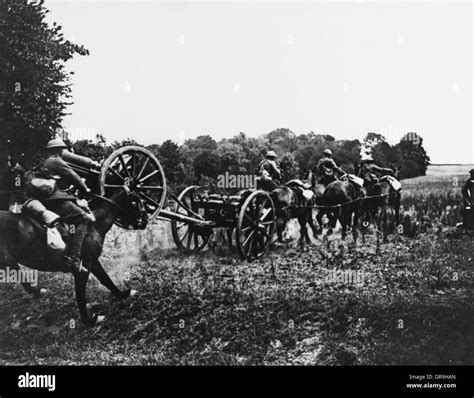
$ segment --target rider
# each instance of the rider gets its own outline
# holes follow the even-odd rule
[[[339,174],[340,177],[346,175],[343,169],[338,166],[332,157],[332,151],[329,149],[325,149],[323,153],[325,155],[317,162],[316,168],[321,177],[318,183],[326,186],[337,179],[335,173]]]
[[[77,189],[87,196],[91,191],[79,176],[61,157],[67,146],[61,139],[54,139],[49,141],[46,147],[48,155],[47,159],[43,161],[39,167],[40,170],[56,179],[56,187],[50,196],[40,198],[47,209],[56,213],[65,221],[69,224],[74,226],[64,259],[65,266],[74,274],[80,272],[86,271],[81,266],[81,251],[82,245],[90,224],[92,220],[90,215],[81,207],[76,202],[78,198],[66,190],[72,185]]]
[[[276,154],[273,150],[269,150],[266,155],[266,159],[262,160],[259,165],[258,175],[262,183],[267,188],[266,190],[270,191],[277,187],[281,179],[281,171],[276,163]]]
[[[392,175],[393,171],[388,168],[383,168],[376,165],[372,156],[368,155],[362,162],[361,166],[360,177],[363,178],[365,187],[369,187],[379,182],[380,177],[387,174]]]
[[[474,168],[469,171],[470,175],[470,179],[467,180],[462,189],[462,193],[464,201],[465,210],[463,224],[466,228],[470,229],[474,229],[474,214],[473,210],[474,202]]]

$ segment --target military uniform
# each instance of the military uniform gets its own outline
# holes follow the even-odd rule
[[[77,174],[60,156],[60,152],[52,154],[36,168],[41,173],[45,175],[56,179],[56,184],[54,190],[46,196],[37,197],[44,205],[49,210],[59,215],[64,222],[75,228],[70,228],[70,239],[67,246],[65,256],[65,265],[73,272],[81,272],[81,251],[83,242],[93,218],[89,213],[77,204],[77,197],[66,190],[72,185],[86,195],[90,190]],[[57,148],[59,151],[67,147],[62,140],[56,139],[48,143],[47,149],[55,150]]]
[[[321,177],[318,183],[326,186],[337,179],[335,173],[341,175],[346,174],[336,163],[331,157],[326,157],[321,159],[320,159],[316,166],[317,171]]]
[[[393,173],[391,169],[379,167],[371,161],[365,161],[362,165],[360,176],[364,179],[364,186],[371,186],[379,181],[380,176]]]
[[[278,183],[281,179],[281,172],[275,161],[276,155],[274,151],[269,151],[267,154],[267,158],[260,162],[257,174],[258,174],[257,185],[258,189],[262,189],[266,191],[270,192],[278,187]]]
[[[260,163],[259,168],[259,174],[260,176],[265,178],[265,173],[270,179],[275,180],[280,180],[281,178],[281,172],[276,164],[275,160],[265,159]]]

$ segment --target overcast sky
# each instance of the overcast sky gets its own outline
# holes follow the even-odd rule
[[[469,2],[377,3],[369,2],[305,3],[283,2],[196,2],[190,3],[113,1],[97,2],[47,0],[46,5],[51,11],[49,18],[63,25],[65,35],[90,50],[90,56],[76,58],[67,65],[74,71],[73,104],[65,121],[74,138],[87,138],[101,132],[109,141],[131,137],[144,144],[160,143],[169,138],[178,142],[207,133],[217,139],[243,132],[251,136],[267,133],[278,127],[289,128],[298,134],[311,132],[331,134],[338,138],[361,138],[369,131],[380,132],[396,143],[404,132],[413,131],[420,133],[433,163],[474,163],[472,82],[472,6]]]

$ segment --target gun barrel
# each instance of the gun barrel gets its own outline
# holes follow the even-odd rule
[[[62,155],[63,160],[70,163],[90,169],[95,169],[96,167],[96,163],[92,160],[89,158],[69,152],[70,151],[64,151]]]

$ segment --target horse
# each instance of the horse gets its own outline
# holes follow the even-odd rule
[[[312,190],[314,194],[314,202],[316,205],[325,206],[324,200],[324,192],[327,187],[323,184],[318,184],[316,174],[314,170],[309,169],[305,171],[304,179],[310,183]],[[323,229],[323,223],[322,219],[325,214],[329,218],[329,227],[328,234],[331,234],[337,220],[334,213],[332,209],[321,207],[316,216],[316,219],[318,224],[317,235],[321,234]]]
[[[102,266],[99,260],[103,247],[105,236],[119,216],[124,217],[129,221],[131,226],[142,229],[146,226],[148,217],[142,201],[136,193],[130,191],[128,187],[124,186],[109,199],[96,195],[92,198],[90,205],[96,220],[90,227],[84,240],[81,252],[82,265],[88,271],[74,274],[75,294],[81,320],[84,324],[91,326],[95,325],[99,316],[95,314],[89,316],[86,306],[86,286],[90,272],[119,299],[126,299],[130,294],[130,288],[121,290],[112,281]],[[44,272],[65,272],[62,255],[53,255],[47,248],[45,242],[45,232],[38,223],[25,214],[16,214],[5,211],[0,211],[0,267],[19,270],[19,264]],[[60,223],[57,227],[66,243],[70,229],[68,225]],[[26,291],[35,296],[39,296],[40,290],[26,282],[22,284]]]
[[[314,224],[312,214],[314,203],[314,197],[311,199],[306,199],[298,191],[301,184],[298,180],[292,180],[285,185],[274,189],[270,192],[276,211],[276,230],[278,242],[283,243],[283,238],[282,234],[289,219],[297,218],[300,225],[300,236],[299,243],[302,248],[305,243],[310,244],[312,243],[308,235],[307,224],[311,227],[314,237],[317,237],[317,229]],[[305,180],[302,184],[311,184],[311,180]]]
[[[325,206],[331,207],[330,226],[334,227],[336,221],[339,220],[342,227],[341,237],[344,241],[347,233],[347,227],[351,227],[354,241],[355,243],[357,240],[357,229],[358,221],[360,216],[361,202],[356,189],[352,182],[346,177],[345,179],[333,181],[326,188],[320,202]]]
[[[368,222],[372,219],[374,219],[378,228],[382,227],[383,242],[388,242],[387,231],[388,208],[392,208],[395,213],[395,221],[396,225],[400,225],[400,216],[401,194],[400,190],[395,190],[390,183],[386,176],[391,175],[399,181],[401,166],[397,167],[391,166],[391,172],[384,175],[379,178],[379,181],[369,187],[365,187],[368,198],[363,200],[361,211],[363,221]],[[354,162],[355,172],[360,178],[361,170],[361,166]],[[371,199],[370,196],[376,196]]]

